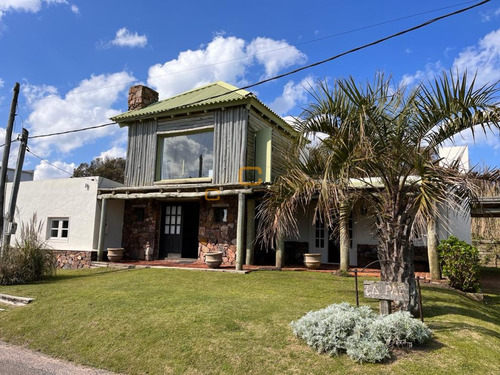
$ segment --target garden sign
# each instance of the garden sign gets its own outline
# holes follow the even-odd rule
[[[386,282],[364,281],[364,296],[367,298],[379,299],[380,301],[381,314],[390,314],[390,301],[401,301],[408,302],[410,298],[409,297],[409,287],[408,283],[396,282]]]

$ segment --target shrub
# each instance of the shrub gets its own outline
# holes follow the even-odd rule
[[[0,259],[0,284],[7,285],[18,284],[22,284],[41,280],[44,276],[48,276],[54,274],[56,266],[55,260],[52,254],[45,249],[46,243],[42,239],[41,234],[43,227],[42,223],[38,223],[35,214],[27,224],[21,223],[21,230],[20,239],[16,239],[15,246],[7,248]]]
[[[449,279],[449,285],[466,292],[475,292],[479,291],[480,287],[479,279],[480,275],[480,263],[479,252],[476,248],[465,242],[453,236],[446,240],[442,240],[438,247],[443,275]]]
[[[424,324],[414,318],[407,312],[399,312],[386,316],[380,316],[376,314],[367,306],[357,308],[345,303],[332,305],[320,310],[310,312],[300,319],[291,323],[294,334],[320,353],[327,353],[331,355],[337,355],[344,352],[352,359],[359,362],[378,362],[389,356],[392,347],[402,343],[409,344],[420,344],[430,338],[431,332]]]

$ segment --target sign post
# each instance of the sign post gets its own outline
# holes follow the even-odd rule
[[[380,312],[383,316],[391,313],[391,301],[400,301],[407,302],[410,300],[409,291],[409,283],[393,282],[386,282],[364,281],[364,296],[367,298],[380,299]]]

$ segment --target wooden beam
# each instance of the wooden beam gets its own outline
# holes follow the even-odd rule
[[[101,204],[100,223],[99,230],[98,251],[98,261],[102,261],[103,259],[104,246],[105,234],[106,219],[107,213],[107,199],[102,199]]]
[[[236,247],[237,245],[236,254],[236,271],[242,271],[243,260],[244,238],[245,211],[245,196],[243,193],[239,193],[238,195],[237,232],[237,240]]]
[[[255,230],[255,199],[251,198],[247,200],[247,220],[246,243],[246,260],[245,265],[254,265],[254,252]]]
[[[125,194],[121,193],[111,194],[101,194],[97,197],[100,199],[140,199],[157,198],[161,199],[168,198],[201,198],[205,197],[208,201],[218,201],[217,197],[244,194],[248,194],[252,193],[251,189],[226,190],[222,191],[218,189],[212,189],[202,192],[165,192],[161,193],[157,192],[147,193],[135,193]]]

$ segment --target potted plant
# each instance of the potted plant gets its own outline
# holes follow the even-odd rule
[[[320,267],[321,263],[321,253],[305,253],[304,256],[304,263],[307,268],[312,269],[316,269]]]
[[[109,261],[112,262],[116,262],[120,261],[123,257],[123,253],[124,249],[122,248],[108,248],[107,251],[107,256]]]
[[[223,253],[221,251],[218,251],[214,252],[209,252],[205,253],[205,263],[211,268],[219,268],[222,263],[222,257]]]

